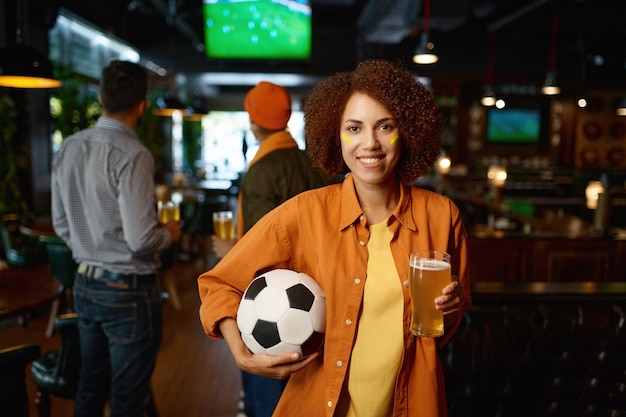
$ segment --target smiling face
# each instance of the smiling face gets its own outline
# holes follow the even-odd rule
[[[352,95],[347,102],[341,118],[340,131],[342,155],[357,185],[382,186],[387,186],[397,181],[395,170],[400,158],[401,145],[396,121],[389,111],[376,100],[365,94],[356,92]]]

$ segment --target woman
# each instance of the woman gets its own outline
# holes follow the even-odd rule
[[[225,339],[239,367],[251,373],[277,378],[291,377],[275,411],[274,416],[443,416],[447,415],[444,380],[436,350],[449,340],[470,304],[466,233],[458,209],[450,200],[437,194],[410,186],[419,176],[425,174],[439,155],[440,126],[438,108],[432,96],[409,70],[383,60],[372,60],[360,63],[354,71],[331,76],[313,89],[304,106],[308,152],[314,164],[331,175],[347,173],[344,183],[302,193],[267,214],[245,235],[215,268],[201,275],[198,280],[201,301],[200,316],[208,337]],[[238,304],[247,285],[258,274],[275,268],[284,268],[306,273],[318,281],[326,293],[327,316],[324,350],[304,358],[292,353],[274,357],[260,354],[252,355],[242,342],[235,320]],[[437,309],[445,313],[446,334],[438,339],[414,337],[409,332],[411,309],[408,287],[409,254],[416,249],[435,249],[452,255],[452,274],[458,277],[434,301]]]

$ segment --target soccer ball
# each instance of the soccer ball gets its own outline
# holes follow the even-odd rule
[[[304,357],[320,349],[324,339],[326,312],[325,296],[319,284],[308,275],[285,269],[276,269],[260,275],[251,282],[245,291],[238,310],[237,323],[244,342],[252,353],[262,353],[270,355],[278,355],[290,352],[298,352]]]

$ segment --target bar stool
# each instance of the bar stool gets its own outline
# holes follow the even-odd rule
[[[54,396],[67,399],[74,399],[77,391],[81,361],[77,313],[70,313],[56,317],[54,325],[61,338],[61,344],[60,348],[45,353],[33,362],[31,368],[31,376],[37,388],[37,397],[35,401],[38,407],[39,417],[51,417],[51,405],[50,396]]]
[[[61,345],[59,349],[49,351],[40,356],[38,350],[37,359],[33,361],[31,368],[32,379],[37,388],[37,396],[36,400],[39,417],[51,417],[51,403],[50,396],[54,396],[67,399],[75,399],[77,391],[81,364],[80,343],[78,328],[78,317],[76,313],[60,314],[55,321],[55,328],[61,338]],[[158,412],[152,392],[148,406],[147,417],[158,417]]]
[[[73,312],[73,296],[72,289],[74,281],[77,264],[74,260],[70,249],[59,237],[55,236],[41,235],[38,240],[45,245],[50,265],[51,275],[63,285],[63,291],[60,297],[52,302],[50,317],[46,331],[47,337],[51,336],[54,330],[55,320],[59,312],[64,313]]]

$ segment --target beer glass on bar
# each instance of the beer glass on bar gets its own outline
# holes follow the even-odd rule
[[[412,316],[410,330],[411,334],[421,337],[429,337],[433,338],[442,336],[444,332],[443,312],[436,309],[434,299],[442,295],[442,289],[451,282],[451,270],[450,257],[448,253],[432,250],[419,250],[412,253],[410,257],[409,280],[409,286],[412,308]]]

